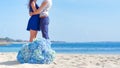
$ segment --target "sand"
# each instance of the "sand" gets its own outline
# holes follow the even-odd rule
[[[0,45],[6,45],[12,43],[10,42],[1,42],[0,40]]]
[[[19,61],[18,63],[16,59],[17,53],[13,52],[5,52],[7,53],[1,52],[0,55],[0,68],[120,68],[120,55],[116,55],[104,54],[58,54],[57,53],[56,58],[53,63],[49,64],[30,64],[26,63],[24,64],[20,64]]]

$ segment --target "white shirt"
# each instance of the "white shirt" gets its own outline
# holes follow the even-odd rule
[[[50,7],[51,9],[52,4],[52,0],[47,0],[43,0],[44,3],[46,1],[47,3],[47,4],[43,9],[40,14],[40,18],[42,16],[48,16],[49,12]]]

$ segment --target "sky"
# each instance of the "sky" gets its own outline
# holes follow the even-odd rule
[[[120,0],[53,0],[53,4],[49,14],[50,19],[49,30],[50,39],[55,41],[59,41],[76,42],[87,42],[106,41],[120,41],[120,4]],[[30,17],[28,13],[28,10],[27,5],[29,0],[1,0],[0,5],[0,37],[9,37],[15,39],[29,40],[29,31],[26,31],[27,24]],[[41,32],[38,32],[38,34],[37,38],[41,38]],[[36,4],[40,5],[42,0],[38,0]]]

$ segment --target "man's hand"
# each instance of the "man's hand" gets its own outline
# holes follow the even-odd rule
[[[30,12],[29,15],[32,16],[33,14],[33,12]]]

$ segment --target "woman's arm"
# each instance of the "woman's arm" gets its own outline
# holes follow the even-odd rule
[[[37,10],[35,2],[32,2],[31,5],[33,12],[35,12]]]
[[[32,2],[31,5],[33,12],[34,12],[37,10],[35,2]],[[29,12],[29,15],[32,16],[31,14],[32,12]]]
[[[40,14],[44,7],[47,5],[48,1],[44,1],[40,6],[35,12],[30,13],[30,15],[33,15]]]

